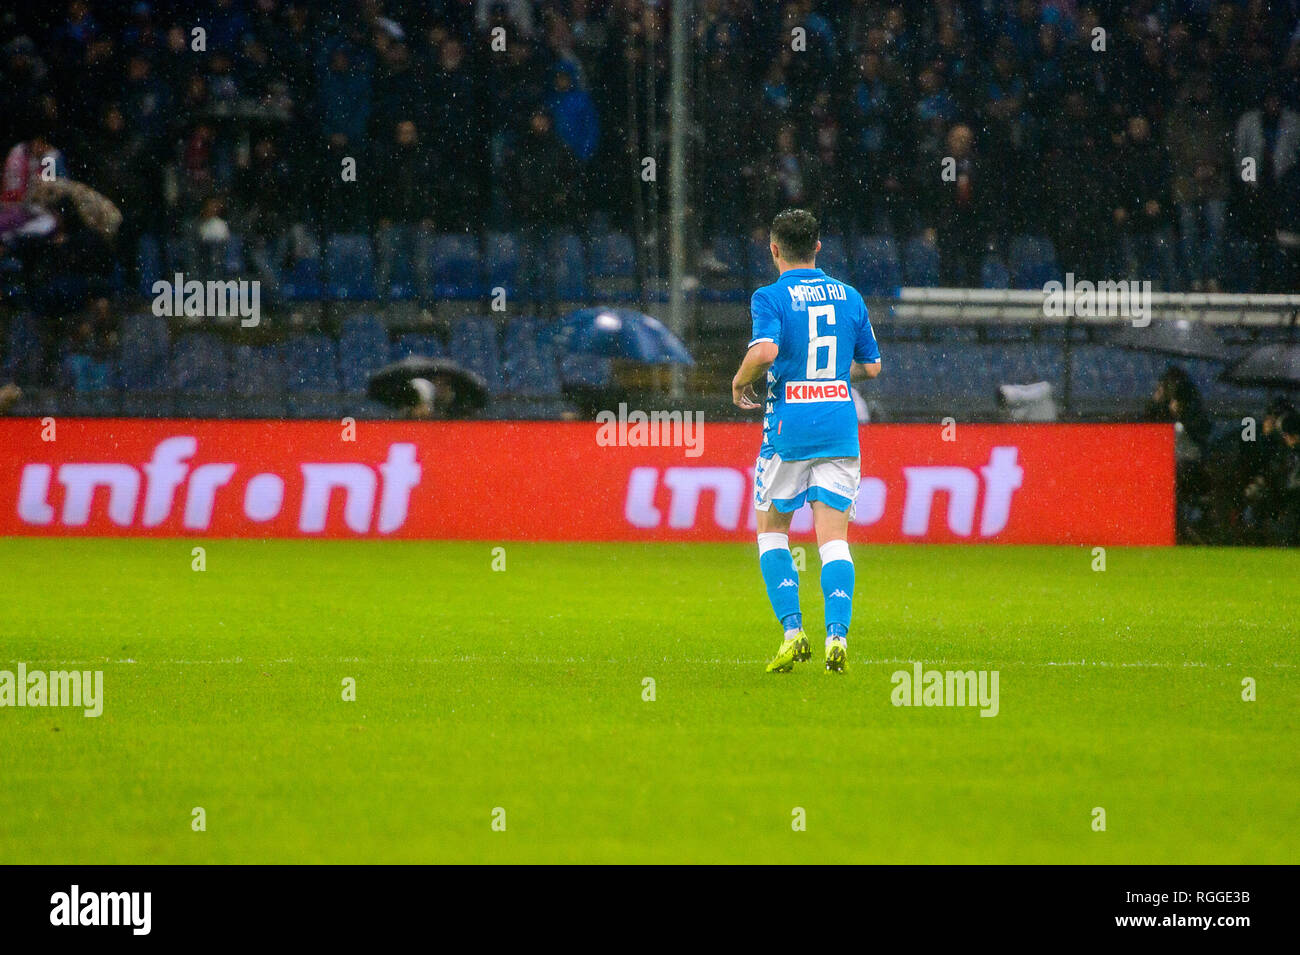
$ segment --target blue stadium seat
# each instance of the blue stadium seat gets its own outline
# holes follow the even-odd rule
[[[519,293],[519,272],[521,253],[521,241],[517,234],[508,232],[494,232],[487,235],[487,269],[489,288],[504,288],[508,297],[513,297]]]
[[[982,346],[981,351],[988,355],[994,386],[1006,383],[1025,384],[1043,380],[1051,382],[1058,392],[1064,373],[1062,349],[1051,345],[1026,343],[1009,344]]]
[[[1229,292],[1246,293],[1257,291],[1259,287],[1260,260],[1252,243],[1230,233],[1225,243],[1222,263],[1224,290]]]
[[[374,255],[369,236],[362,234],[339,234],[328,237],[325,250],[326,290],[330,298],[345,301],[372,300],[375,296]]]
[[[829,275],[842,281],[849,281],[850,270],[847,252],[843,238],[837,235],[826,235],[821,237],[822,249],[817,258],[817,263],[820,268]],[[759,275],[764,273],[760,270]]]
[[[902,284],[902,273],[896,241],[888,236],[860,237],[853,245],[853,266],[856,286],[864,295],[891,294]]]
[[[1006,383],[1026,383],[1047,379],[1059,391],[1063,370],[1060,347],[1024,342],[1011,342],[996,344],[973,343],[950,336],[955,329],[940,329],[940,341],[924,342],[914,341],[889,344],[885,352],[890,374],[882,376],[872,387],[883,399],[932,408],[935,412],[954,413],[975,411],[991,414],[995,411],[997,386]]]
[[[163,277],[167,278],[177,271],[184,272],[189,270],[192,263],[189,261],[192,250],[189,243],[180,235],[168,235],[162,241],[160,246],[163,263]]]
[[[407,333],[397,337],[391,346],[390,355],[390,361],[397,361],[413,355],[430,358],[445,357],[445,350],[440,340],[436,335],[424,333]]]
[[[938,329],[937,342],[942,345],[959,344],[965,346],[975,344],[980,339],[980,329],[977,325],[965,324],[953,324]]]
[[[485,293],[481,272],[482,266],[477,238],[467,233],[437,234],[421,254],[427,256],[434,286],[434,293],[437,297],[462,299],[479,297]]]
[[[748,286],[750,276],[754,274],[749,267],[746,239],[733,235],[715,236],[712,245],[712,254],[723,267],[722,271],[713,270],[703,271],[700,276],[701,284],[697,293],[701,301],[714,302],[746,302],[752,291]]]
[[[1101,401],[1118,396],[1125,396],[1134,404],[1148,397],[1171,358],[1155,354],[1092,344],[1079,344],[1071,349],[1072,395],[1074,399]]]
[[[1207,404],[1234,408],[1260,406],[1267,398],[1267,390],[1243,388],[1218,380],[1222,367],[1218,362],[1203,359],[1179,358],[1095,344],[1083,344],[1074,346],[1071,355],[1073,398],[1097,406],[1109,405],[1119,398],[1133,408],[1137,408],[1148,399],[1158,380],[1170,364],[1177,365],[1186,371]]]
[[[282,395],[287,389],[287,375],[282,351],[280,347],[273,345],[254,346],[250,345],[238,345],[233,348],[231,390],[234,395],[241,398]]]
[[[286,410],[289,415],[298,418],[315,418],[336,417],[339,413],[339,397],[338,346],[334,339],[313,333],[291,336],[282,346],[286,375]]]
[[[898,341],[890,344],[884,352],[884,360],[888,367],[888,372],[873,383],[872,390],[883,396],[910,396],[918,388],[933,388],[935,384],[945,380],[946,371],[941,360],[943,353],[938,346],[918,341]]]
[[[564,385],[600,386],[608,385],[612,377],[612,361],[609,357],[584,354],[563,354],[560,360],[560,377]]]
[[[334,339],[319,334],[312,333],[291,336],[282,346],[287,377],[286,388],[291,393],[308,393],[336,394],[339,390],[338,347]]]
[[[1024,324],[1006,324],[991,322],[983,326],[984,338],[990,342],[1008,342],[1031,341],[1033,337],[1033,326]]]
[[[162,391],[168,385],[169,330],[165,319],[149,313],[127,314],[123,319],[119,339],[118,386],[125,391],[136,392]]]
[[[729,275],[736,277],[743,277],[749,274],[750,266],[747,254],[746,240],[742,237],[731,235],[721,235],[714,238],[712,249],[715,256],[728,270]]]
[[[245,269],[245,263],[243,253],[243,240],[241,236],[232,234],[226,244],[224,262],[224,267],[227,274],[233,276],[241,276]]]
[[[752,276],[763,276],[768,275],[773,267],[770,252],[770,242],[766,236],[760,237],[750,236],[747,242],[749,261],[749,266]]]
[[[1013,288],[1021,289],[1041,289],[1047,282],[1060,277],[1054,248],[1049,239],[1040,236],[1018,235],[1011,240],[1009,248],[1009,269]]]
[[[1068,327],[1070,342],[1087,342],[1089,337],[1087,326],[1080,324],[1068,326],[1061,322],[1054,322],[1038,326],[1038,333],[1041,341],[1056,343],[1065,343]]]
[[[891,321],[879,320],[875,316],[871,318],[878,340],[890,342],[911,341],[924,341],[926,337],[926,325],[911,323],[900,323]]]
[[[1218,363],[1205,361],[1183,361],[1182,363],[1201,390],[1202,396],[1206,403],[1212,406],[1220,406],[1233,409],[1246,408],[1260,409],[1265,406],[1269,398],[1269,389],[1244,387],[1219,380],[1221,367]]]
[[[1261,326],[1256,329],[1254,339],[1256,344],[1261,345],[1273,343],[1289,343],[1297,340],[1295,330],[1289,325],[1273,325],[1271,326]]]
[[[557,351],[544,324],[534,319],[526,318],[512,322],[506,329],[502,368],[505,391],[526,395],[539,396],[552,396],[559,394],[559,372],[556,355]]]
[[[283,284],[283,293],[290,299],[298,301],[311,301],[321,299],[324,294],[324,286],[322,280],[321,262],[316,259],[302,259],[295,262],[287,278]]]
[[[496,325],[491,319],[459,319],[453,323],[449,346],[450,357],[461,365],[476,372],[485,379],[491,391],[500,391],[502,384]]]
[[[590,268],[592,294],[602,298],[624,300],[630,299],[635,293],[636,263],[636,251],[631,237],[622,232],[603,232],[592,235],[589,242]]]
[[[11,318],[9,323],[7,347],[3,350],[6,356],[3,366],[6,378],[12,378],[22,385],[33,382],[41,377],[42,363],[42,348],[37,317],[27,312],[17,312]]]
[[[105,392],[110,388],[112,373],[109,363],[88,354],[78,352],[72,352],[63,356],[61,364],[61,377],[65,387],[78,394]]]
[[[982,261],[980,276],[982,289],[1009,289],[1011,285],[1011,275],[1006,265],[998,256],[990,254]]]
[[[1064,280],[1064,275],[1057,257],[1057,253],[1053,242],[1047,236],[1036,236],[1035,240],[1038,250],[1039,257],[1047,272],[1047,280]]]
[[[386,290],[380,290],[387,301],[409,301],[429,291],[420,289],[413,258],[414,252],[408,243],[400,242],[395,244],[392,255],[391,270],[388,279],[388,286]]]
[[[907,242],[904,249],[903,280],[905,285],[913,287],[938,287],[940,283],[940,259],[938,249],[931,243],[920,237],[914,237]]]
[[[591,269],[593,276],[599,278],[617,278],[634,277],[636,270],[635,249],[630,235],[619,232],[608,232],[592,236],[590,243]]]
[[[12,256],[5,255],[0,257],[0,296],[12,300],[17,298],[22,293],[22,264],[20,260]]]
[[[565,232],[555,237],[551,260],[554,271],[557,297],[563,300],[581,300],[587,298],[587,271],[586,258],[580,238],[575,234]]]
[[[164,268],[161,248],[156,237],[152,235],[143,235],[139,241],[137,253],[137,263],[140,279],[140,294],[152,298],[154,294],[152,290],[154,283],[164,277]]]
[[[183,335],[175,341],[169,366],[170,387],[181,393],[214,397],[223,396],[230,384],[230,358],[227,344],[210,333],[204,332],[192,332]]]
[[[359,394],[366,392],[369,375],[388,363],[389,345],[387,330],[382,321],[373,315],[354,315],[344,321],[340,337],[340,368],[343,392]]]

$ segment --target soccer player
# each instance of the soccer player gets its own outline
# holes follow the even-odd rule
[[[825,670],[841,673],[845,670],[854,585],[854,567],[846,538],[860,481],[858,423],[849,383],[879,375],[880,353],[861,294],[817,268],[814,260],[821,247],[817,218],[804,209],[787,209],[776,216],[770,227],[770,253],[780,276],[776,282],[758,289],[751,298],[752,339],[733,381],[733,401],[740,409],[764,409],[762,442],[756,466],[754,491],[760,568],[773,609],[784,630],[784,639],[767,672],[786,672],[812,656],[808,640],[802,628],[797,574],[789,547],[789,529],[793,513],[808,502],[812,509],[822,566],[821,584],[825,605]],[[760,400],[755,384],[766,378],[765,398]]]

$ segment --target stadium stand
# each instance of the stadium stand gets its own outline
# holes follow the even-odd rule
[[[333,11],[270,0],[238,9],[210,39],[215,57],[186,57],[173,38],[183,19],[168,5],[130,10],[99,3],[72,28],[65,12],[15,9],[0,30],[0,138],[12,158],[39,144],[69,177],[87,182],[123,209],[122,231],[111,248],[68,226],[56,236],[75,259],[0,233],[1,374],[25,387],[27,412],[99,395],[105,413],[302,414],[362,408],[365,377],[386,359],[414,352],[449,356],[484,374],[497,401],[487,413],[560,413],[565,387],[606,387],[615,375],[608,360],[558,354],[545,330],[553,310],[596,304],[660,305],[667,238],[662,189],[628,166],[631,130],[645,146],[666,128],[667,104],[612,81],[647,52],[627,22],[641,6],[512,3],[484,16],[460,17],[456,5],[393,1]],[[1285,244],[1300,175],[1296,11],[1268,4],[1133,5],[830,2],[784,5],[738,0],[700,6],[692,56],[708,70],[691,89],[693,114],[718,118],[690,152],[689,307],[693,310],[694,388],[721,393],[752,289],[771,275],[764,226],[777,207],[798,202],[822,218],[822,266],[869,294],[883,340],[898,351],[877,387],[882,407],[901,420],[959,399],[993,414],[991,385],[1033,376],[1071,390],[1070,413],[1115,416],[1139,409],[1167,360],[1108,348],[1102,331],[1041,322],[989,323],[971,340],[968,318],[930,317],[909,327],[894,314],[899,288],[939,288],[957,273],[981,288],[1034,290],[1065,274],[1152,279],[1157,289],[1255,292],[1299,289],[1296,247]],[[250,340],[223,324],[148,315],[154,284],[181,274],[262,281],[267,321]],[[815,70],[773,54],[790,18],[808,25],[837,70]],[[1235,413],[1260,399],[1190,363],[1209,408]],[[1215,321],[1235,355],[1271,335],[1290,340],[1279,312],[1276,331]],[[1276,143],[1270,174],[1251,184],[1232,174],[1242,157]],[[509,70],[481,42],[498,24],[521,44]],[[105,303],[117,326],[81,335],[77,304]],[[1101,65],[1089,45],[1104,12],[1111,48]],[[187,16],[216,15],[218,0],[196,0]],[[549,115],[549,129],[529,131],[537,113]],[[89,56],[99,81],[80,83]],[[256,50],[295,50],[292,56],[261,58]],[[508,305],[500,312],[488,300],[500,288]],[[949,154],[957,175],[936,178]],[[410,150],[393,152],[408,126]]]

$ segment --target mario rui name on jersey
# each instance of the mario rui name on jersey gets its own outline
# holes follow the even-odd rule
[[[793,284],[787,287],[791,299],[792,305],[797,306],[808,302],[847,301],[847,290],[843,284],[836,282],[820,282],[816,284]]]

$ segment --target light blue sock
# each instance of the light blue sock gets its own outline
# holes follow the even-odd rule
[[[771,604],[778,619],[786,631],[801,629],[798,589],[798,576],[789,547],[788,535],[768,532],[758,535],[760,559],[760,568]]]
[[[851,623],[853,594],[855,581],[855,570],[847,541],[837,540],[825,543],[819,550],[822,562],[821,583],[825,605],[825,623],[828,637],[846,638]]]

